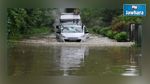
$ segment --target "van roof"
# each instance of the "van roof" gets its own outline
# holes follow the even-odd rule
[[[60,17],[60,19],[81,19],[80,15],[68,14],[62,14]]]

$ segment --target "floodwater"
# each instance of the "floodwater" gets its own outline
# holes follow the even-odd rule
[[[27,44],[22,43],[18,44],[14,44],[10,46],[9,45],[8,54],[8,76],[11,77],[20,77],[41,76],[106,76],[135,76],[140,76],[141,74],[141,50],[140,48],[130,47],[102,47],[74,46],[70,45],[60,46],[48,45],[50,46],[31,44]]]

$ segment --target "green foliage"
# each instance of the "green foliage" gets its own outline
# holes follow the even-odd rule
[[[136,23],[141,24],[142,22],[142,17],[132,17],[120,15],[121,16],[116,17],[113,19],[111,24],[112,30],[120,32],[126,29],[126,26],[127,28],[130,23]]]
[[[121,10],[110,9],[102,8],[104,9],[100,8],[102,9],[96,8],[84,8],[82,9],[81,10],[81,15],[83,23],[88,27],[99,26],[106,27],[104,26],[109,26],[110,25],[113,18],[113,17],[117,16],[121,14]]]
[[[106,36],[112,39],[114,35],[113,31],[112,30],[108,30],[110,31],[107,31]]]
[[[118,32],[117,31],[113,31],[113,35],[116,35]]]
[[[127,33],[123,31],[127,31],[129,29],[127,29],[130,23],[137,23],[141,24],[142,22],[142,17],[135,17],[137,16],[133,17],[120,15],[122,14],[122,9],[115,9],[117,10],[112,9],[100,8],[102,9],[96,8],[84,8],[82,9],[81,10],[81,15],[83,23],[93,32],[91,33],[102,34],[104,36],[106,36],[110,38],[115,39],[118,41],[127,41],[127,37],[128,37]]]
[[[115,38],[118,42],[127,41],[128,36],[126,32],[119,32],[121,33],[117,33],[114,37],[114,40]]]
[[[98,29],[97,30],[97,34],[100,34],[101,28],[100,28]]]
[[[133,17],[120,15],[121,16],[116,17],[121,21],[126,21],[124,22],[128,24],[131,23],[142,23],[142,17],[136,16]]]
[[[107,31],[108,31],[112,28],[108,27],[105,27],[100,30],[100,34],[104,35],[105,37],[107,35]]]
[[[53,31],[49,29],[51,28],[45,27],[41,27],[39,28],[31,28],[30,34],[29,35],[43,34],[41,33],[45,34],[50,33]]]
[[[98,34],[100,33],[100,29],[102,29],[98,26],[94,26],[92,29],[92,32]]]
[[[112,24],[112,30],[117,31],[119,32],[124,30],[126,28],[127,24],[123,21],[113,21]]]
[[[8,38],[11,39],[15,39],[22,38],[24,36],[28,35],[33,31],[35,30],[31,29],[35,27],[38,28],[43,27],[43,26],[47,27],[51,27],[52,29],[52,25],[54,21],[54,19],[51,14],[52,14],[51,11],[52,13],[52,9],[46,8],[48,9],[44,8],[36,8],[32,9],[22,8],[9,8],[7,9],[8,17],[7,23],[8,29]]]

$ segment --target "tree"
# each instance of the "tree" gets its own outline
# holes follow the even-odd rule
[[[85,8],[81,9],[81,15],[83,23],[87,25],[88,27],[99,26],[103,27],[110,26],[113,18],[121,14],[121,9],[112,9],[100,8],[102,9],[96,8]]]
[[[32,33],[32,28],[48,27],[52,27],[53,21],[54,23],[54,17],[53,19],[52,13],[53,9],[49,8],[34,8],[30,9],[24,8],[8,8],[7,13],[8,11],[8,38],[19,38],[25,35],[30,35],[28,34]]]
[[[112,30],[118,31],[122,31],[123,30],[127,27],[129,27],[127,26],[131,23],[134,23],[141,24],[143,20],[142,21],[142,17],[134,16],[134,17],[119,15],[121,16],[118,16],[113,19],[111,24]]]

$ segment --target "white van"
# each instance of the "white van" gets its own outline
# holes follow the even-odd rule
[[[85,26],[82,24],[80,15],[79,14],[69,13],[61,13],[60,17],[59,18],[59,22],[57,26],[56,24],[56,39],[61,42],[70,41],[78,41],[82,42],[86,40],[87,37],[88,39],[88,33]]]
[[[67,22],[77,24],[81,24],[81,19],[80,15],[77,15],[73,13],[62,13],[60,16],[59,21],[60,19],[60,23],[67,23],[65,22],[69,23]]]
[[[56,39],[61,42],[72,41],[84,42],[88,37],[88,33],[85,26],[81,25],[73,24],[64,24],[66,23],[63,24],[59,26],[58,27],[58,31],[56,33]]]

